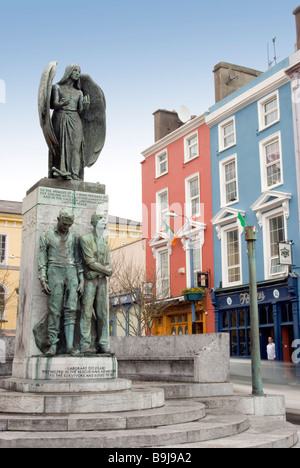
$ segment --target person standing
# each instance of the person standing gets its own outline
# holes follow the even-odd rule
[[[268,339],[267,352],[268,360],[276,360],[276,351],[275,344],[272,337],[269,337]]]

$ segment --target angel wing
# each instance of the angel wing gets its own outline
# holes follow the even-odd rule
[[[53,80],[56,74],[57,62],[52,60],[46,67],[41,77],[39,89],[38,94],[38,109],[40,124],[47,144],[49,148],[49,174],[51,174],[53,165],[54,167],[60,159],[60,149],[59,144],[55,135],[52,124],[50,114],[50,105],[52,86]]]
[[[83,74],[80,77],[81,85],[81,89],[84,95],[90,95],[90,105],[82,120],[83,129],[85,141],[85,167],[91,167],[97,160],[104,145],[106,133],[106,103],[104,94],[102,90],[92,79],[89,75]]]

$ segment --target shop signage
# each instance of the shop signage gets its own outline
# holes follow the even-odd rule
[[[239,296],[240,300],[240,304],[243,305],[249,305],[250,303],[250,295],[247,291],[246,293],[241,293]],[[263,291],[259,291],[257,294],[258,303],[259,302],[261,302],[265,300],[265,295]]]
[[[282,265],[292,265],[292,244],[290,243],[279,243],[279,263]]]

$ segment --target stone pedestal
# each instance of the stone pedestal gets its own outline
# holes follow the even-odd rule
[[[58,356],[52,357],[40,356],[28,358],[27,362],[25,379],[40,380],[51,380],[55,381],[62,380],[67,381],[84,379],[83,380],[88,381],[98,379],[113,379],[117,378],[117,360],[115,356],[105,355],[98,355],[93,357],[87,357],[81,356],[77,357],[65,356]],[[17,362],[15,362],[15,366],[17,366]]]
[[[42,293],[38,275],[38,257],[40,237],[43,232],[56,225],[59,212],[62,208],[70,208],[75,215],[74,225],[70,228],[82,236],[92,230],[90,222],[92,213],[108,213],[108,197],[105,193],[104,185],[73,181],[58,181],[51,179],[43,179],[28,191],[23,203],[23,225],[21,263],[16,345],[12,376],[20,379],[35,378],[41,378],[41,374],[49,364],[49,360],[42,359],[38,361],[35,357],[43,353],[37,348],[33,332],[33,328],[44,319],[47,314],[47,296]],[[104,372],[110,373],[116,360],[112,360]],[[115,378],[117,375],[116,371],[110,374],[110,378]],[[103,367],[102,363],[95,368],[99,369]],[[52,359],[51,366],[57,361]],[[65,370],[61,371],[66,375]],[[96,373],[100,375],[98,369]]]

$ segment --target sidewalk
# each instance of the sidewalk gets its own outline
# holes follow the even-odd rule
[[[285,395],[285,404],[287,413],[291,413],[299,416],[299,422],[300,420],[300,385],[281,385],[272,383],[263,385],[263,390],[265,394]],[[247,383],[244,383],[237,380],[232,379],[234,393],[243,393],[252,394],[252,386]],[[300,422],[299,425],[295,425],[298,427],[298,433],[299,443],[293,448],[300,448]]]

